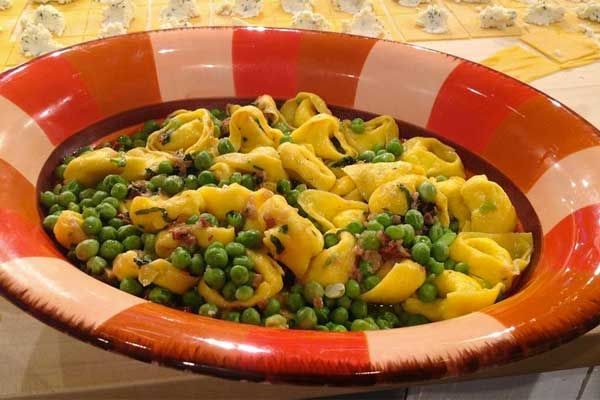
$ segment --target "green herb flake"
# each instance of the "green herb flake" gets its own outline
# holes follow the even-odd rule
[[[276,252],[277,254],[281,254],[285,249],[285,248],[278,237],[276,236],[270,236],[270,240],[276,248]]]
[[[483,202],[483,204],[479,207],[479,211],[483,213],[491,212],[497,210],[497,208],[495,204],[491,201],[487,200]]]

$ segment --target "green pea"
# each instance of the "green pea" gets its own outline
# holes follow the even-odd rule
[[[408,210],[404,217],[405,218],[405,222],[410,225],[414,228],[414,230],[418,231],[422,229],[424,225],[424,218],[420,211],[419,211],[415,209],[411,209],[409,210]]]
[[[128,194],[128,188],[126,184],[121,183],[117,183],[112,187],[110,192],[111,196],[117,199],[121,200],[126,198]]]
[[[381,149],[376,152],[376,156],[385,154],[388,152],[384,149],[385,148]]]
[[[185,269],[191,264],[192,256],[187,250],[182,247],[178,247],[174,249],[170,256],[170,261],[176,268],[181,269]]]
[[[290,293],[287,298],[286,301],[286,306],[291,312],[295,312],[305,305],[304,299],[302,295],[299,293]]]
[[[406,326],[414,326],[419,325],[426,324],[430,322],[427,318],[422,315],[418,314],[409,314],[407,318]]]
[[[437,240],[441,238],[444,233],[443,228],[439,223],[436,223],[431,226],[429,230],[428,235],[432,242],[436,242]]]
[[[334,246],[339,243],[339,239],[336,233],[328,233],[324,235],[324,246],[326,249]]]
[[[365,229],[362,223],[358,221],[353,221],[346,226],[346,230],[351,233],[355,235],[362,233]]]
[[[373,163],[388,162],[394,162],[395,160],[395,158],[393,154],[389,153],[386,152],[386,153],[378,155],[375,156],[372,161]]]
[[[209,213],[204,213],[200,214],[199,218],[210,224],[212,226],[218,226],[219,224],[218,220],[213,214]]]
[[[262,242],[262,235],[259,231],[255,230],[245,230],[247,231],[242,231],[238,233],[236,238],[236,242],[240,243],[248,248],[255,249],[261,246]]]
[[[282,179],[277,182],[277,184],[276,189],[278,193],[284,195],[288,194],[291,190],[291,183],[290,181],[286,179]]]
[[[220,120],[225,118],[225,114],[224,111],[214,108],[216,109],[211,109],[210,112],[214,117]]]
[[[377,327],[363,319],[356,319],[352,322],[350,330],[354,332],[355,331],[360,331],[375,330],[378,328]]]
[[[141,230],[137,227],[135,225],[127,224],[129,225],[124,225],[120,226],[117,230],[118,239],[122,241],[126,238],[130,236],[137,236],[141,235]]]
[[[235,294],[237,289],[236,285],[233,282],[229,281],[222,287],[221,292],[223,296],[226,300],[231,301],[235,300]]]
[[[244,255],[246,251],[245,247],[241,244],[236,242],[230,242],[232,243],[228,243],[225,247],[225,251],[226,250],[228,255],[233,258],[236,257]]]
[[[55,175],[59,180],[63,180],[64,178],[64,173],[68,165],[62,164],[55,169]]]
[[[450,270],[454,270],[456,263],[455,261],[449,258],[444,262],[444,268]]]
[[[87,209],[85,208],[91,209],[94,207],[93,200],[90,198],[86,198],[82,200],[81,200],[79,204],[82,209]],[[97,217],[97,214],[96,215]]]
[[[449,256],[449,247],[445,244],[441,242],[438,241],[433,244],[431,248],[431,254],[436,261],[443,262],[447,260]]]
[[[367,150],[359,154],[358,159],[362,161],[369,162],[371,162],[375,156],[376,155],[375,152],[374,152],[370,150]]]
[[[235,265],[239,265],[244,266],[250,270],[254,269],[254,263],[252,259],[247,256],[238,256],[240,257],[235,257],[232,264]]]
[[[184,183],[183,179],[176,175],[171,175],[166,178],[162,187],[163,191],[170,195],[174,195],[178,193],[183,189]]]
[[[457,220],[453,219],[450,223],[449,225],[449,229],[454,232],[457,233],[458,233],[459,229],[459,224]]]
[[[314,328],[314,330],[319,331],[328,332],[329,330],[330,329],[326,326],[322,325],[316,325]],[[316,313],[316,310],[315,311]]]
[[[384,227],[387,227],[392,225],[392,218],[390,214],[386,213],[380,213],[382,214],[378,214],[375,218],[375,222],[376,221]]]
[[[115,240],[118,238],[117,234],[117,230],[113,227],[109,226],[103,226],[98,234],[98,238],[100,242],[104,242],[108,240]]]
[[[386,147],[387,152],[391,153],[392,154],[396,157],[398,157],[402,155],[404,151],[403,145],[399,139],[395,138],[392,138]]]
[[[99,275],[103,273],[105,269],[108,265],[107,261],[101,257],[97,256],[95,256],[88,259],[86,265],[87,267],[93,275]]]
[[[209,152],[205,150],[195,154],[193,158],[194,162],[194,166],[200,171],[204,171],[209,169],[211,166],[213,162],[213,158]]]
[[[457,236],[457,234],[451,231],[449,231],[445,233],[436,241],[449,247],[452,243],[453,243]]]
[[[368,313],[368,307],[366,302],[360,299],[354,299],[351,304],[350,311],[352,315],[355,319],[358,318],[363,318],[367,317]]]
[[[352,301],[347,295],[345,295],[337,299],[337,305],[340,307],[348,309],[351,307]]]
[[[199,187],[212,184],[216,184],[217,180],[214,174],[210,171],[202,171],[198,176],[197,180],[198,182]]]
[[[385,228],[384,227],[382,224],[375,220],[374,220],[367,222],[366,229],[369,231],[381,231]]]
[[[186,224],[189,225],[193,225],[197,223],[200,219],[199,215],[192,215],[186,220]]]
[[[434,285],[430,283],[425,283],[418,289],[417,294],[420,300],[427,303],[432,302],[437,298],[438,291],[435,285]]]
[[[82,226],[83,231],[88,235],[95,235],[99,233],[102,228],[102,223],[99,218],[98,218],[94,216],[91,216],[84,219]]]
[[[50,191],[46,191],[40,194],[40,202],[47,208],[48,208],[57,203],[58,199],[57,195]]]
[[[171,162],[167,160],[165,160],[160,162],[158,166],[157,171],[159,174],[164,174],[168,175],[172,174],[174,170],[173,166]]]
[[[68,210],[76,212],[80,212],[81,210],[80,206],[77,204],[73,202],[71,204],[70,202],[67,208]]]
[[[399,240],[403,239],[404,235],[404,230],[402,226],[400,225],[391,225],[387,227],[386,227],[384,233],[392,240]]]
[[[59,213],[64,210],[64,208],[58,204],[54,204],[54,205],[50,207],[49,212],[51,214],[55,214]]]
[[[411,251],[411,255],[414,260],[418,263],[425,266],[428,262],[430,258],[430,248],[427,244],[420,242],[421,243],[416,243],[412,246]]]
[[[290,190],[286,196],[285,197],[288,204],[294,207],[298,206],[298,198],[300,194],[300,192],[298,190],[294,189],[295,190]]]
[[[56,215],[49,215],[45,217],[43,221],[43,225],[46,229],[51,230],[53,229],[58,219],[58,216]]]
[[[354,133],[362,134],[365,130],[365,124],[363,119],[361,118],[356,118],[351,121],[350,127],[351,129]]]
[[[77,258],[82,261],[86,261],[97,254],[99,250],[100,246],[99,242],[94,239],[86,239],[77,244],[75,249],[75,253]]]
[[[116,217],[117,215],[117,210],[111,205],[107,203],[100,203],[96,208],[101,219],[105,220],[109,220]]]
[[[259,325],[261,321],[261,318],[259,313],[256,309],[252,308],[247,308],[242,312],[240,320],[242,323],[254,325]]]
[[[416,235],[414,241],[416,243],[423,243],[430,247],[432,246],[432,242],[430,238],[428,236],[420,235]]]
[[[256,184],[255,180],[253,176],[249,174],[243,174],[242,177],[240,184],[250,190],[255,190],[256,188]]]
[[[465,274],[468,274],[469,272],[469,268],[467,264],[463,262],[457,262],[454,268],[455,271]]]
[[[108,240],[104,242],[100,245],[99,255],[108,260],[113,260],[118,254],[122,253],[124,249],[123,245],[119,242],[115,240]]]
[[[348,331],[346,327],[345,326],[340,324],[336,324],[329,330],[332,332],[346,332]]]
[[[209,303],[205,303],[200,306],[198,310],[198,314],[202,316],[208,317],[212,317],[211,318],[216,316],[218,312],[218,308],[216,305]]]
[[[317,316],[314,310],[310,307],[303,307],[297,311],[295,319],[296,319],[297,326],[299,329],[303,329],[307,330],[314,329],[318,322]]]
[[[381,316],[380,318],[389,322],[390,326],[392,327],[396,327],[400,325],[400,320],[397,315],[390,311],[384,311]]]
[[[331,313],[330,316],[331,321],[337,324],[342,324],[348,321],[349,317],[349,314],[347,309],[342,307],[337,307],[339,308],[335,308]]]
[[[144,233],[142,236],[143,246],[144,252],[151,254],[155,253],[155,247],[156,235],[148,233]]]
[[[217,268],[223,268],[227,266],[229,260],[227,252],[224,248],[214,247],[210,247],[205,251],[204,258],[207,264],[212,267]]]
[[[373,272],[373,268],[371,262],[368,261],[363,259],[360,259],[359,264],[359,269],[362,275],[365,276],[371,275]]]
[[[317,317],[317,320],[319,324],[324,324],[328,322],[329,321],[330,309],[324,306],[325,307],[318,308],[316,307],[315,306],[314,311]]]
[[[225,320],[239,323],[241,315],[240,312],[234,311],[229,311],[223,314],[223,319]]]
[[[360,234],[358,241],[360,247],[366,250],[377,250],[380,248],[381,244],[377,236],[377,232],[371,230],[367,230]]]
[[[360,295],[360,287],[359,283],[355,280],[353,279],[349,279],[345,284],[345,294],[348,298],[353,299],[357,299]]]
[[[405,247],[409,247],[413,245],[414,244],[415,236],[415,231],[412,225],[406,224],[402,224],[401,227],[402,227],[404,232],[403,243]]]
[[[243,227],[245,223],[245,219],[243,215],[239,212],[235,211],[230,211],[226,214],[226,218],[227,224],[233,227],[237,230],[241,230]]]
[[[132,141],[130,137],[123,135],[121,136],[119,136],[117,142],[125,148],[127,148],[131,147],[132,143]]]
[[[243,286],[239,286],[235,292],[235,297],[236,299],[241,301],[245,301],[251,298],[254,294],[254,290],[251,286],[247,285],[241,285]]]
[[[225,272],[221,269],[208,267],[203,274],[203,278],[206,284],[213,289],[220,290],[225,284],[226,277]]]
[[[155,175],[150,179],[150,183],[154,185],[157,188],[162,188],[167,177],[166,175]]]
[[[80,200],[91,199],[93,196],[95,192],[95,189],[91,188],[86,188],[79,193],[79,198]]]
[[[110,174],[105,177],[102,182],[103,185],[106,190],[107,191],[111,191],[110,190],[115,184],[119,183],[123,184],[127,184],[127,181],[122,177],[118,175],[114,174]]]
[[[371,276],[366,277],[363,282],[364,288],[365,286],[365,291],[368,291],[372,289],[379,284],[380,280],[379,276],[375,275],[371,275]]]
[[[445,181],[449,178],[443,175],[440,175],[436,177],[436,181],[439,182]]]
[[[223,155],[224,154],[231,153],[235,151],[235,149],[233,145],[229,140],[228,138],[222,138],[221,140],[220,138],[217,147],[219,154]]]
[[[184,180],[184,185],[185,189],[190,190],[194,190],[198,188],[198,184],[197,177],[194,175],[190,174],[189,176],[188,174]]]
[[[191,260],[188,269],[190,273],[191,274],[195,276],[202,276],[204,273],[205,269],[205,265],[204,260],[201,254],[197,253],[191,257]]]
[[[236,285],[240,286],[245,284],[248,283],[249,279],[249,273],[248,269],[244,266],[238,265],[234,265],[231,269],[229,273],[231,281]]]
[[[133,295],[138,296],[140,296],[143,292],[143,288],[141,284],[137,281],[137,279],[130,277],[126,277],[120,282],[119,287],[121,290]]]
[[[84,188],[78,181],[71,181],[68,183],[63,187],[62,187],[61,191],[70,191],[76,195],[77,197],[79,194]]]
[[[315,300],[324,297],[324,290],[323,286],[319,283],[315,281],[310,281],[304,286],[303,295],[307,302],[312,304]]]
[[[54,186],[52,192],[57,195],[62,191],[62,184],[58,183]]]
[[[234,172],[229,178],[230,184],[235,184],[233,183],[240,184],[241,184],[242,176],[243,175],[239,172]]]
[[[229,179],[223,179],[219,181],[218,186],[218,187],[222,188],[223,187],[230,185],[230,183]]]
[[[104,191],[100,190],[97,190],[92,197],[92,201],[94,205],[99,205],[107,196],[108,198],[108,193]]]
[[[376,325],[377,325],[379,329],[392,329],[393,327],[393,325],[388,321],[380,317],[376,319]]]
[[[437,191],[436,187],[433,184],[426,180],[427,181],[424,181],[419,185],[417,191],[418,189],[419,196],[424,202],[428,203],[432,203],[434,202],[436,197]]]
[[[427,267],[428,271],[436,275],[438,275],[442,274],[445,269],[444,264],[435,260],[436,259],[430,258],[427,264]]]
[[[73,202],[77,201],[77,197],[73,192],[69,191],[65,191],[59,194],[57,199],[58,203],[59,204],[64,207],[68,207],[69,204]]]
[[[280,304],[278,300],[274,298],[270,298],[267,303],[263,311],[263,315],[266,317],[270,317],[271,316],[279,313],[281,308]]]
[[[291,293],[297,293],[302,294],[304,289],[303,290],[303,286],[300,284],[297,283],[293,285],[290,290]]]
[[[280,144],[287,143],[293,143],[293,139],[290,134],[286,135],[284,134],[280,139]]]
[[[182,296],[182,304],[187,307],[192,307],[190,308],[196,309],[200,307],[204,302],[202,297],[196,289],[195,288],[185,292]]]

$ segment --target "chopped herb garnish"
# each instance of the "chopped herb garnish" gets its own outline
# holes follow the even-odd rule
[[[492,202],[488,200],[487,200],[483,202],[483,204],[479,207],[479,211],[483,213],[494,211],[497,209],[496,205]]]
[[[276,249],[276,253],[279,254],[281,254],[285,249],[285,248],[278,237],[276,236],[270,236],[270,240],[274,245]]]
[[[280,232],[286,234],[288,233],[288,225],[286,224],[284,225],[282,225],[279,229]]]

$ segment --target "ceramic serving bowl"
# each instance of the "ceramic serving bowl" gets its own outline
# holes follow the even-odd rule
[[[526,85],[485,67],[448,55],[398,43],[337,34],[255,28],[212,28],[139,33],[82,44],[44,56],[0,76],[0,291],[5,297],[46,323],[90,343],[142,360],[220,376],[253,380],[347,384],[421,380],[459,375],[542,352],[584,333],[600,321],[600,140],[597,130],[563,105]],[[395,116],[415,129],[425,128],[458,146],[460,155],[477,154],[510,182],[521,221],[534,232],[537,248],[532,265],[513,296],[484,310],[448,321],[407,328],[355,333],[328,333],[269,329],[207,318],[147,302],[98,281],[69,264],[42,228],[36,194],[64,150],[89,143],[101,136],[165,114],[183,104],[230,98],[252,98],[264,92],[280,99],[293,97],[299,90],[315,92],[333,106]]]

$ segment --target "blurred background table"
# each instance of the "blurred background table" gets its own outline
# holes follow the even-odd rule
[[[600,400],[600,367],[592,368],[600,363],[600,327],[568,344],[539,356],[467,377],[467,382],[436,383],[408,388],[399,386],[360,388],[310,387],[287,386],[226,381],[182,372],[140,362],[96,348],[49,328],[0,298],[0,398],[91,399],[112,398],[164,399],[175,398],[261,398],[271,399],[340,396],[345,398],[450,399],[557,399]],[[532,82],[533,86],[547,93],[582,115],[596,126],[600,128],[600,62],[561,72]],[[477,61],[517,41],[513,38],[481,39],[423,42],[419,45],[447,52]]]

